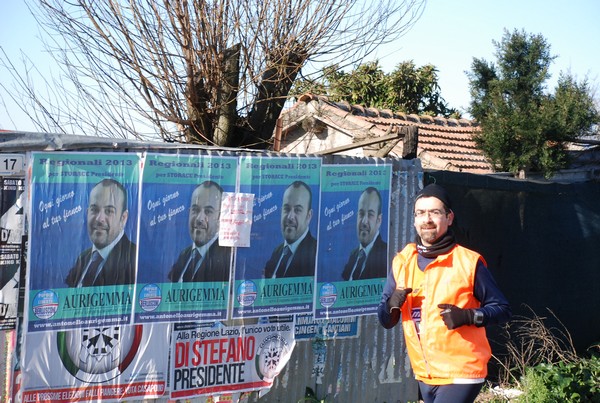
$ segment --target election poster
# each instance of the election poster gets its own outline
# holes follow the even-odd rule
[[[24,212],[25,197],[24,188],[24,178],[6,177],[0,177],[0,330],[14,329],[16,324],[17,311],[19,296],[20,281],[22,254],[22,243],[24,232],[25,217]]]
[[[221,204],[225,193],[235,192],[237,173],[237,158],[223,156],[197,155],[147,154],[143,173],[140,222],[139,264],[135,310],[135,323],[194,321],[210,321],[226,319],[230,291],[232,248],[223,244],[219,236],[221,220],[227,218],[221,215]]]
[[[167,392],[168,350],[164,347],[169,345],[170,325],[164,324],[108,326],[45,332],[30,332],[26,334],[20,388],[22,402],[90,402],[131,401],[163,397]]]
[[[313,312],[314,273],[316,264],[320,194],[320,174],[321,160],[317,158],[242,156],[240,160],[240,192],[254,194],[253,216],[249,247],[239,247],[236,254],[233,312],[233,318],[252,317]]]
[[[304,314],[296,316],[295,329],[295,337],[296,341],[311,340],[311,339],[334,340],[345,338],[359,337],[358,316],[334,318],[330,319],[321,319],[315,320],[312,315]]]
[[[29,273],[26,294],[28,308],[25,313],[27,330],[31,332],[129,324],[132,318],[137,257],[139,182],[141,156],[135,153],[114,153],[36,152],[31,154],[30,169]]]
[[[375,314],[386,278],[389,262],[387,241],[389,233],[389,203],[391,183],[391,164],[365,165],[322,165],[321,198],[319,241],[319,253],[316,277],[315,298],[315,319]]]
[[[293,316],[284,317],[265,319],[256,324],[239,326],[226,326],[219,322],[213,325],[191,324],[176,324],[171,338],[170,393],[171,399],[181,399],[226,393],[269,389],[290,358],[295,345]]]

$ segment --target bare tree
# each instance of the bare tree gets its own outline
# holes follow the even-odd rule
[[[335,61],[342,67],[358,62],[380,45],[398,39],[421,15],[426,0],[389,0],[374,2],[354,0],[149,0],[77,0],[66,2],[62,0],[30,0],[30,8],[45,31],[44,44],[62,68],[59,78],[45,79],[45,93],[35,90],[30,77],[34,62],[21,71],[10,61],[0,62],[14,77],[18,89],[9,91],[13,99],[28,100],[23,107],[40,130],[83,133],[93,135],[143,138],[148,133],[158,133],[164,141],[223,145],[266,148],[293,81],[304,66]]]

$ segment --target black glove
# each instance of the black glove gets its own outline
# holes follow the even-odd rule
[[[439,304],[438,308],[442,309],[440,314],[444,322],[448,329],[452,330],[465,325],[474,325],[474,309],[463,309],[451,304]]]
[[[406,297],[408,293],[412,292],[412,288],[405,288],[403,289],[395,289],[393,293],[388,300],[388,307],[390,312],[395,309],[400,309],[406,300]]]

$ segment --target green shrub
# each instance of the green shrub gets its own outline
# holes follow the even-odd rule
[[[522,381],[522,385],[525,393],[518,401],[527,403],[560,403],[564,402],[583,403],[600,403],[600,357],[594,356],[588,359],[581,359],[571,363],[541,364],[527,369]]]

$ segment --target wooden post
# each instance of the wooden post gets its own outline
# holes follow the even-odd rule
[[[401,128],[405,133],[403,141],[402,159],[413,159],[417,157],[418,137],[418,126],[406,126]]]

